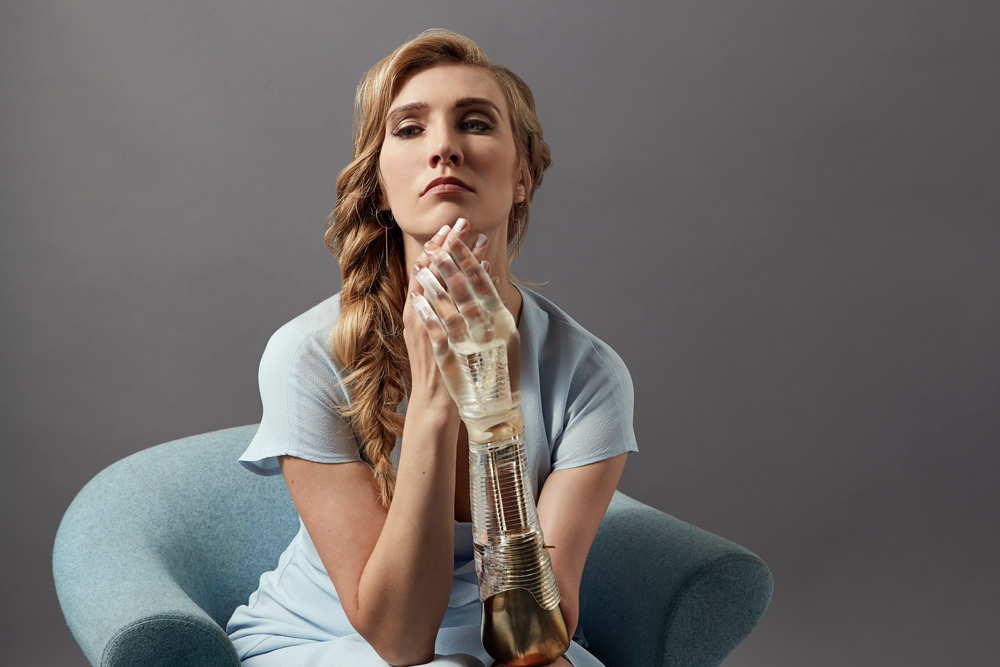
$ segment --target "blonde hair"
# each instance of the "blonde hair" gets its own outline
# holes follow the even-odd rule
[[[526,187],[526,199],[511,206],[508,222],[508,269],[523,240],[533,193],[541,185],[544,170],[551,164],[550,149],[544,141],[530,88],[515,74],[505,67],[491,64],[483,51],[472,41],[452,31],[434,29],[415,36],[369,70],[359,84],[355,100],[352,162],[339,174],[336,184],[337,204],[327,221],[326,244],[339,262],[342,273],[341,311],[331,339],[334,356],[350,372],[347,379],[352,404],[340,407],[362,442],[363,453],[373,467],[382,505],[390,506],[396,477],[389,457],[398,435],[402,434],[404,418],[395,412],[408,391],[405,378],[409,376],[408,356],[402,333],[408,275],[404,266],[402,231],[395,225],[388,230],[376,219],[382,190],[379,175],[379,159],[385,131],[384,124],[392,100],[410,73],[417,69],[441,63],[463,63],[491,73],[503,91],[510,111],[511,127],[518,158],[517,168]]]

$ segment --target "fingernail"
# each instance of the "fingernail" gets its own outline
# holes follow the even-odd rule
[[[480,234],[477,238],[474,247],[479,248],[484,247],[487,243],[487,239],[484,234]]]
[[[459,218],[456,223],[454,229],[455,232],[458,233],[464,232],[468,227],[468,221],[463,218]]]
[[[444,225],[439,231],[437,235],[435,236],[445,236],[451,231],[451,227],[448,225]]]
[[[484,270],[488,273],[490,272],[490,265],[488,261],[485,260],[481,262],[481,264]]]
[[[420,268],[420,264],[414,264],[411,271],[412,274],[415,275],[419,272]]]

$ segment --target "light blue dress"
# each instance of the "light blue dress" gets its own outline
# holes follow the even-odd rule
[[[522,288],[523,305],[520,323],[522,409],[528,446],[528,464],[535,501],[550,472],[589,464],[637,450],[632,424],[633,390],[628,370],[617,354],[542,296]],[[332,356],[330,338],[339,314],[339,295],[335,295],[283,326],[271,338],[261,359],[259,379],[264,414],[258,431],[239,463],[262,476],[280,474],[277,456],[288,455],[317,462],[337,463],[363,460],[355,434],[333,406],[351,402],[344,389],[345,371]],[[233,615],[226,629],[245,667],[320,666],[382,666],[386,664],[350,625],[336,591],[302,522],[299,531],[281,557],[276,569],[261,576],[259,589]],[[455,522],[455,568],[450,601],[436,641],[434,664],[481,667],[493,664],[480,641],[481,607],[473,558],[471,524]],[[565,656],[577,667],[599,666],[600,662],[586,651],[580,631]],[[398,465],[400,444],[398,439],[390,459]]]

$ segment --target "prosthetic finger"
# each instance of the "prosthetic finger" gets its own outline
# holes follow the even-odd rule
[[[481,261],[485,259],[488,246],[488,239],[482,234],[480,234],[471,248],[471,251],[476,258]]]
[[[440,285],[445,286],[445,279],[440,275],[439,271],[432,261],[431,256],[441,248],[432,239],[423,245],[424,252],[417,262],[417,267],[429,270],[438,281]]]
[[[449,345],[447,331],[424,296],[410,293],[414,308],[433,343],[436,362],[451,396],[459,406],[465,405],[475,401],[475,397],[471,394],[471,388],[467,378],[463,372],[462,361],[453,352]]]
[[[490,277],[470,250],[461,241],[449,240],[445,242],[445,247],[467,278],[474,292],[478,296],[486,310],[491,313],[496,313],[505,307]]]
[[[439,246],[443,244],[451,230],[451,227],[448,225],[443,225],[441,229],[435,235],[431,240],[434,243]]]
[[[470,338],[477,344],[485,344],[493,341],[494,333],[490,316],[476,295],[468,279],[455,263],[450,255],[443,250],[437,250],[431,258],[448,287],[449,293],[466,322]]]
[[[431,272],[427,268],[419,270],[415,277],[424,289],[430,304],[447,331],[449,342],[453,348],[469,341],[468,332],[465,320],[451,298]]]
[[[434,252],[438,250],[445,241],[451,229],[449,225],[444,225],[429,241],[424,244],[423,249],[424,251],[416,261],[415,266],[414,273],[421,268],[426,268],[431,265],[430,256]]]
[[[434,346],[436,359],[446,355],[449,351],[447,331],[442,323],[424,296],[412,293],[410,294],[414,309],[420,319]]]

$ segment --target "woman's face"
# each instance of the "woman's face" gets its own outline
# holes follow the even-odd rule
[[[418,70],[407,79],[390,105],[380,157],[380,167],[386,198],[381,206],[390,208],[403,233],[421,242],[431,238],[444,224],[453,225],[459,217],[467,218],[473,232],[488,234],[503,230],[503,242],[511,204],[525,200],[525,190],[516,173],[517,158],[506,101],[499,85],[488,73],[472,66],[460,64],[443,64]]]

